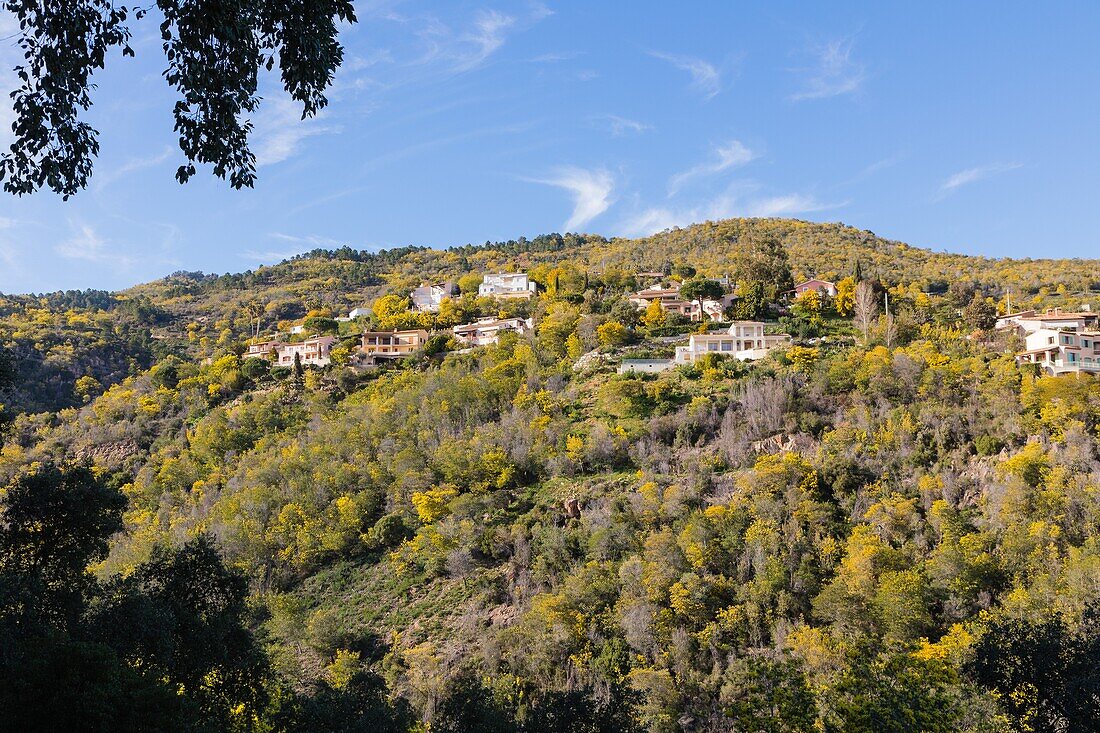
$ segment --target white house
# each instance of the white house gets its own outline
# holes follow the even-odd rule
[[[423,283],[409,294],[414,308],[419,311],[426,312],[438,312],[441,302],[446,298],[452,297],[457,291],[456,285],[451,282],[443,282],[439,283]]]
[[[511,331],[523,335],[530,332],[533,327],[533,319],[511,318],[500,319],[491,317],[485,317],[471,323],[461,325],[454,327],[453,332],[455,338],[470,346],[481,346],[497,343],[501,332]]]
[[[1031,332],[1025,336],[1026,350],[1016,355],[1017,362],[1021,364],[1038,364],[1043,371],[1051,375],[1082,372],[1100,373],[1100,331],[1083,329],[1079,330],[1048,328],[1042,328]]]
[[[674,361],[678,364],[686,364],[693,363],[705,354],[714,353],[730,356],[743,361],[765,358],[771,350],[789,345],[792,339],[786,334],[769,335],[764,333],[765,323],[756,321],[734,321],[727,331],[702,334],[692,334],[687,345],[676,347]]]
[[[670,359],[623,359],[617,370],[619,374],[636,373],[658,373],[671,369],[675,366],[675,362]]]
[[[529,280],[527,273],[486,273],[479,287],[478,294],[483,297],[512,298],[530,298],[536,293],[536,284]]]
[[[1045,329],[1068,329],[1077,331],[1097,327],[1100,314],[1088,311],[1066,312],[1056,308],[1048,310],[1041,314],[1031,310],[1005,315],[998,319],[996,326],[1000,328],[1011,328],[1016,330],[1019,334],[1024,335]]]
[[[353,320],[360,317],[365,317],[371,314],[371,309],[364,307],[358,307],[351,310],[348,315],[348,320]]]

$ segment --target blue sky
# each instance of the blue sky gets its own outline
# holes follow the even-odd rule
[[[171,128],[172,95],[159,75],[163,65],[155,21],[135,24],[137,59],[115,58],[100,75],[90,120],[101,130],[101,154],[89,189],[66,202],[49,192],[0,200],[0,292],[38,292],[70,288],[120,288],[179,270],[238,272],[316,247],[445,246],[570,230],[634,236],[710,218],[745,215],[840,221],[927,248],[999,256],[1100,256],[1096,207],[1100,192],[1100,55],[1095,50],[1100,3],[768,3],[547,2],[356,3],[361,22],[342,35],[348,53],[324,115],[302,123],[272,77],[266,78],[254,145],[261,166],[255,190],[238,192],[203,171],[182,187],[172,177],[181,160]],[[12,65],[11,39],[0,48],[0,60]],[[0,37],[10,36],[10,23],[0,23]]]

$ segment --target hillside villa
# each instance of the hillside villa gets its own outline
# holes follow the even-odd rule
[[[484,297],[509,298],[521,298],[525,299],[533,297],[536,291],[536,284],[529,280],[527,273],[486,273],[479,287],[478,295]]]
[[[455,295],[459,289],[453,282],[443,282],[439,283],[423,283],[409,294],[414,309],[423,312],[438,312],[442,301]]]
[[[692,334],[687,345],[676,347],[674,359],[676,364],[686,364],[693,363],[701,357],[709,353],[716,353],[733,357],[744,361],[762,359],[773,349],[790,345],[791,337],[787,334],[768,335],[764,333],[765,323],[757,321],[734,321],[726,331],[702,334]]]
[[[787,294],[796,298],[806,292],[813,291],[823,296],[834,297],[837,295],[837,289],[835,284],[831,282],[815,278],[808,280],[797,285],[790,291]]]
[[[1025,338],[1026,350],[1016,355],[1017,362],[1021,364],[1038,364],[1043,371],[1051,375],[1082,372],[1100,373],[1100,330],[1064,330],[1043,328],[1029,333]]]
[[[533,319],[511,318],[502,319],[491,317],[477,319],[471,323],[455,326],[453,332],[456,339],[470,346],[480,346],[498,343],[499,335],[503,332],[511,331],[521,335],[527,334],[533,327]]]
[[[325,366],[329,364],[329,355],[337,338],[333,336],[314,336],[301,342],[291,343],[285,343],[277,341],[268,341],[249,345],[242,358],[262,358],[269,359],[277,366],[292,366],[297,353],[302,365]]]
[[[1090,328],[1096,328],[1100,322],[1100,314],[1088,311],[1067,312],[1055,307],[1040,314],[1033,310],[1028,310],[1000,316],[997,321],[995,327],[999,329],[1012,329],[1022,336],[1044,329],[1056,329],[1082,330]]]
[[[629,296],[629,300],[639,310],[646,310],[651,302],[658,301],[665,312],[679,313],[693,321],[701,320],[701,312],[713,320],[720,320],[727,305],[733,300],[733,296],[728,295],[719,301],[704,298],[701,309],[698,302],[683,300],[680,295],[680,285],[674,285],[667,287],[662,287],[659,283],[639,291]]]
[[[429,338],[429,332],[423,329],[395,330],[389,331],[365,331],[361,338],[361,349],[364,354],[375,359],[393,359],[408,356],[422,348]]]

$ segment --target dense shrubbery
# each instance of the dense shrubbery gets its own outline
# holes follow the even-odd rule
[[[716,355],[652,376],[617,375],[606,361],[574,362],[591,350],[666,353],[669,345],[649,338],[669,327],[619,307],[628,281],[564,266],[534,271],[548,292],[532,304],[538,332],[463,354],[440,349],[376,372],[306,370],[300,377],[235,356],[248,319],[195,327],[189,345],[211,361],[171,357],[92,393],[81,408],[13,418],[0,454],[4,493],[0,554],[5,584],[0,631],[19,650],[3,674],[32,670],[11,696],[45,689],[53,711],[88,704],[44,686],[63,657],[85,660],[58,679],[107,674],[92,694],[115,701],[123,688],[144,694],[131,715],[162,705],[165,717],[226,729],[406,731],[430,719],[431,730],[618,731],[983,731],[1087,729],[1098,726],[1095,621],[1100,552],[1100,380],[1029,375],[988,335],[963,336],[974,290],[932,297],[915,284],[955,261],[838,232],[921,270],[890,280],[891,315],[868,317],[866,332],[804,302],[791,315],[826,335],[748,366]],[[432,276],[447,262],[475,268],[544,253],[583,252],[595,239],[549,238],[500,247],[405,251],[385,262],[397,297],[411,272]],[[85,514],[49,511],[57,530],[86,548],[61,557],[29,551],[14,512],[72,505],[78,498]],[[719,274],[682,231],[655,238],[652,253]],[[222,589],[200,636],[167,637],[163,618],[189,620],[205,597],[194,589]],[[344,261],[370,269],[378,260],[332,256],[280,264],[278,278]],[[220,304],[233,282],[181,277]],[[785,223],[796,270],[807,224]],[[94,471],[26,468],[76,458]],[[18,608],[39,608],[33,629]],[[600,244],[606,258],[618,256],[615,242]],[[166,683],[183,685],[184,695],[165,695]],[[27,506],[32,493],[59,501]]]

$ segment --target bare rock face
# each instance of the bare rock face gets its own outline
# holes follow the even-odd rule
[[[94,464],[109,467],[116,467],[121,465],[131,458],[139,454],[142,450],[133,439],[124,439],[119,441],[87,446],[81,446],[74,451],[74,457],[79,461],[90,459]]]
[[[576,360],[572,368],[574,372],[581,373],[602,366],[613,365],[617,360],[609,354],[600,353],[597,349],[584,354]]]
[[[504,627],[512,625],[519,616],[519,611],[514,605],[508,604],[502,604],[491,609],[488,614],[488,618],[491,625],[495,627]]]
[[[760,454],[764,453],[771,454],[794,451],[803,453],[812,450],[815,446],[815,442],[811,436],[802,433],[791,435],[780,433],[761,440],[754,441],[751,445],[753,452]]]
[[[566,519],[579,519],[581,515],[580,503],[577,498],[571,497],[563,502],[563,509]]]

